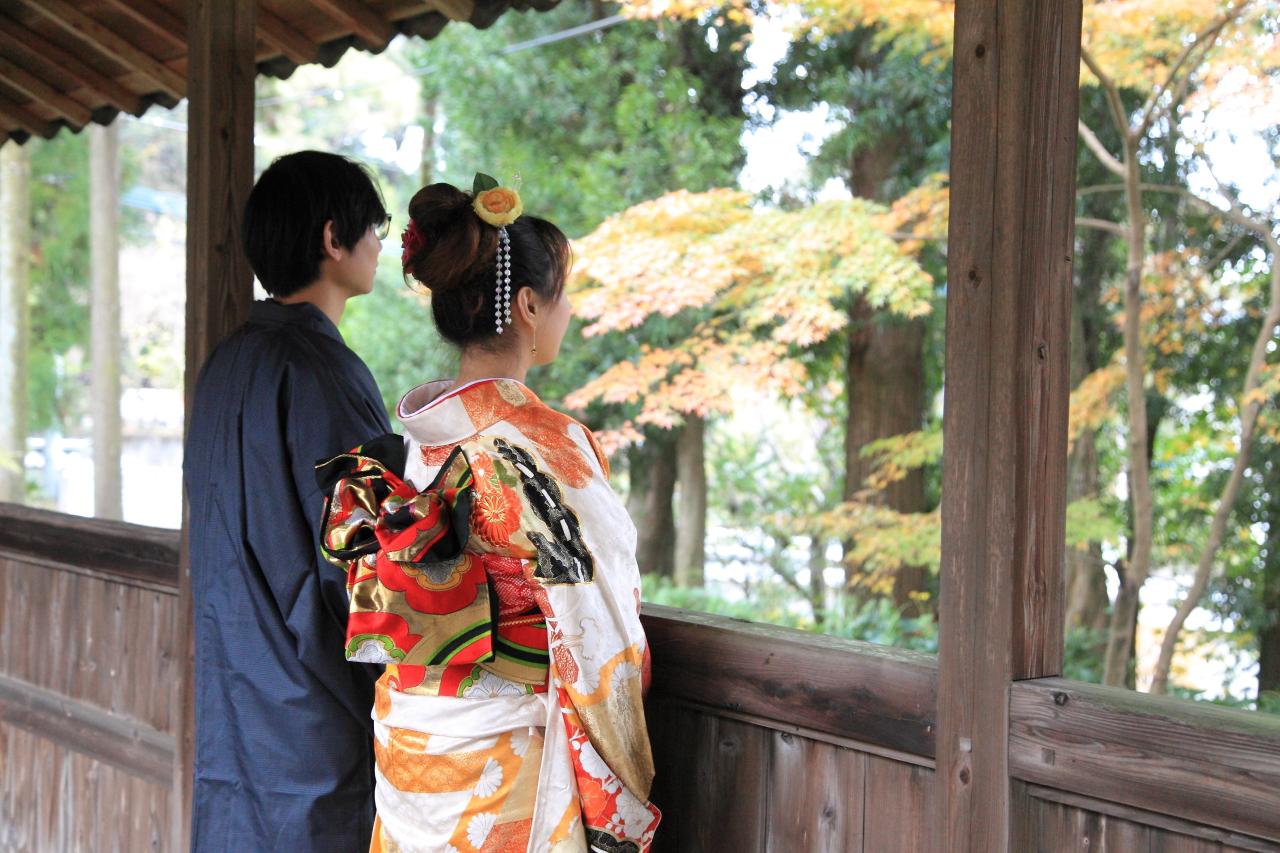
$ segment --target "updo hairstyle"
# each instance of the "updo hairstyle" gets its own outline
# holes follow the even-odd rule
[[[409,203],[409,215],[423,239],[417,250],[403,260],[404,273],[430,290],[433,318],[443,338],[462,348],[475,344],[498,345],[503,337],[496,334],[496,289],[499,228],[482,221],[472,208],[473,197],[448,183],[437,183],[421,188]],[[555,302],[561,295],[572,259],[569,241],[557,226],[541,218],[525,215],[506,227],[510,242],[512,303],[522,287],[528,287],[548,302]]]

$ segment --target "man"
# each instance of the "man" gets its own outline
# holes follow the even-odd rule
[[[378,389],[366,366],[345,344],[337,329],[347,298],[371,292],[377,257],[390,222],[375,183],[361,166],[337,155],[306,151],[279,158],[261,175],[248,200],[242,234],[244,249],[257,277],[272,299],[254,303],[249,320],[216,347],[201,372],[190,414],[184,458],[185,483],[190,502],[189,526],[195,636],[195,765],[192,836],[194,851],[350,851],[367,849],[373,822],[371,716],[375,670],[345,662],[343,649],[348,604],[344,576],[320,556],[318,531],[323,501],[313,472],[316,462],[391,430]]]

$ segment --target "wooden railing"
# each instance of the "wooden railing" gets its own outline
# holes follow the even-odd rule
[[[670,608],[645,606],[644,619],[655,661],[647,714],[659,772],[653,798],[666,813],[658,845],[664,852],[936,851],[934,765],[938,673],[933,656]],[[167,850],[173,749],[172,705],[177,682],[175,625],[178,534],[0,504],[0,755],[5,756],[0,814],[0,850]],[[1010,693],[1009,761],[1014,793],[1011,849],[1019,851],[1280,850],[1280,718],[1055,679],[1016,682]]]
[[[0,751],[4,790],[0,794],[0,851],[169,850],[170,801],[175,745],[172,721],[173,698],[178,679],[176,634],[178,533],[0,504]]]

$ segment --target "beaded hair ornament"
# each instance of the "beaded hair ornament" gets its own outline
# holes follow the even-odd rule
[[[476,173],[472,190],[472,209],[481,220],[499,229],[499,237],[496,264],[495,309],[495,331],[500,335],[511,322],[511,249],[509,235],[506,226],[515,222],[524,213],[521,198],[514,188],[500,186],[495,178],[482,173]],[[402,265],[407,265],[424,246],[425,240],[413,219],[402,233]]]

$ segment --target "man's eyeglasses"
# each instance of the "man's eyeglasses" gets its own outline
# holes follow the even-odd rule
[[[392,220],[392,217],[389,213],[384,220],[375,223],[372,227],[377,238],[380,241],[386,240],[389,234]]]

